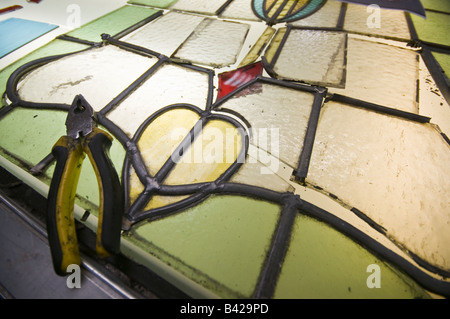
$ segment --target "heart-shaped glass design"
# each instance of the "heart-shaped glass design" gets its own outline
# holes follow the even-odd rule
[[[132,219],[140,219],[144,217],[157,216],[161,213],[183,207],[205,196],[199,191],[203,187],[207,187],[208,183],[218,183],[228,179],[239,167],[244,162],[248,147],[248,137],[245,129],[237,120],[223,113],[210,113],[188,104],[176,104],[164,108],[154,114],[143,123],[134,136],[133,140],[139,152],[135,152],[131,159],[127,158],[124,167],[124,175],[129,177],[122,180],[128,180],[127,195],[130,208],[128,217]]]

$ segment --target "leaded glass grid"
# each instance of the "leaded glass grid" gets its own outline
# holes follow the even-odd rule
[[[317,270],[315,265],[329,259],[312,252],[315,243],[325,251],[333,250],[331,242],[338,242],[341,254],[355,254],[366,260],[380,260],[406,274],[399,277],[394,273],[390,292],[395,296],[429,297],[423,289],[446,296],[450,295],[448,281],[440,279],[449,275],[448,234],[448,165],[450,150],[447,135],[449,89],[447,60],[450,53],[444,34],[430,32],[437,25],[447,25],[449,11],[436,9],[431,1],[425,4],[429,21],[399,11],[381,10],[386,23],[375,29],[364,26],[362,7],[337,1],[211,1],[198,7],[187,1],[136,0],[108,15],[60,37],[23,60],[3,70],[0,75],[5,87],[4,104],[0,111],[0,131],[5,137],[21,117],[38,136],[26,130],[0,142],[2,155],[48,184],[54,164],[50,153],[53,136],[64,135],[64,119],[73,96],[82,93],[94,105],[98,124],[116,137],[110,155],[119,171],[126,200],[124,209],[123,240],[154,256],[193,282],[191,288],[182,287],[201,297],[205,290],[222,297],[266,298],[312,296],[299,286],[317,285],[317,281],[305,282],[301,273],[348,274],[351,268]],[[94,173],[88,169],[82,173],[77,204],[95,215],[96,192],[92,188]],[[423,69],[429,72],[428,83],[435,83],[436,102],[447,109],[429,111],[421,99],[426,94],[420,76]],[[219,76],[231,70],[236,89],[217,99]],[[264,68],[264,74],[243,77],[239,70],[252,63],[260,63]],[[48,88],[45,79],[72,65],[77,66]],[[222,163],[195,161],[195,156],[211,155],[221,151]],[[321,287],[319,296],[349,296],[350,290],[344,292]],[[232,144],[211,139],[217,131],[231,135]],[[167,45],[161,43],[161,30],[167,29],[171,35]],[[423,232],[415,223],[405,223],[404,212],[429,231]],[[224,43],[218,30],[224,25],[231,27]],[[297,254],[301,252],[316,261],[306,265]],[[189,21],[189,29],[178,30],[176,22]],[[274,135],[281,142],[278,148],[268,143]],[[175,140],[168,140],[169,133],[181,129]],[[408,189],[424,181],[424,189]],[[52,132],[41,128],[54,122]],[[331,203],[322,208],[321,196]],[[360,296],[379,296],[364,292]],[[63,95],[54,94],[59,90],[65,90]],[[400,292],[405,284],[410,290]],[[381,184],[385,192],[377,193]]]

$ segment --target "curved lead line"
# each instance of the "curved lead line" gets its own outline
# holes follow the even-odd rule
[[[21,99],[18,93],[17,86],[22,76],[35,69],[41,66],[67,56],[87,50],[92,49],[90,48],[83,50],[71,53],[41,58],[30,62],[26,63],[18,68],[12,73],[8,79],[6,87],[5,96],[11,103],[12,107],[18,107],[42,109],[57,109],[61,110],[68,111],[71,106],[67,104],[53,103],[40,103],[25,101]]]
[[[278,22],[290,22],[305,18],[311,15],[320,9],[326,2],[326,0],[311,0],[301,8],[295,12],[288,16],[283,18]]]
[[[284,9],[286,5],[288,5],[289,0],[278,0],[274,2],[269,6],[267,4],[267,0],[252,0],[252,9],[255,15],[261,19],[265,21],[270,25],[282,22],[290,22],[304,18],[312,14],[321,8],[326,2],[326,0],[310,0],[303,6],[296,10],[294,8],[298,5],[298,1],[294,1],[291,6],[288,10],[287,13],[280,18],[278,18]],[[275,11],[269,17],[269,15],[274,9]],[[280,6],[276,7],[277,3]]]
[[[374,239],[345,221],[334,215],[310,203],[303,200],[297,195],[290,193],[281,193],[260,187],[244,184],[225,182],[219,183],[209,182],[205,184],[198,184],[189,186],[189,191],[203,191],[204,194],[198,193],[184,201],[179,202],[170,205],[170,210],[165,207],[153,211],[144,212],[137,221],[153,217],[157,218],[166,217],[187,207],[198,200],[203,199],[212,194],[220,194],[237,195],[250,197],[277,203],[286,206],[297,209],[298,213],[307,215],[321,222],[323,222],[352,239],[366,249],[408,275],[426,289],[432,292],[446,297],[450,297],[450,282],[438,279],[430,275]],[[262,272],[267,271],[266,275],[261,274],[260,278],[264,278],[269,275],[275,282],[279,273],[273,273],[275,263],[284,258],[285,248],[284,253],[280,255],[268,257],[271,261],[267,263]],[[274,286],[260,279],[257,289],[254,293],[254,296],[262,296],[269,297],[273,295],[274,290]],[[177,192],[188,189],[183,186],[161,186],[162,193],[171,193],[171,189]],[[278,245],[285,247],[290,243],[287,241],[281,241]],[[292,220],[290,220],[287,226],[291,225]],[[276,245],[273,241],[272,245]]]
[[[303,213],[327,224],[331,226],[338,231],[344,234],[358,243],[367,250],[372,252],[404,272],[426,289],[434,293],[450,298],[450,282],[444,280],[440,280],[430,275],[402,257],[386,247],[371,237],[345,221],[330,213],[306,201],[302,201],[298,203],[298,209]]]

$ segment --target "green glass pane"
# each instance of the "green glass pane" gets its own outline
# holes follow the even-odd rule
[[[436,13],[437,12],[426,11],[427,19],[415,15],[411,15],[414,25],[418,35],[419,39],[430,42],[437,43],[449,46],[450,44],[450,37],[448,36],[450,33],[450,19],[448,14]]]
[[[32,52],[26,56],[19,60],[11,64],[5,68],[0,72],[0,92],[4,92],[6,88],[7,81],[10,76],[17,68],[26,63],[43,57],[62,54],[69,53],[77,51],[82,50],[89,46],[69,41],[58,40],[54,40],[46,45]]]
[[[440,65],[444,72],[448,79],[449,78],[450,80],[450,55],[448,54],[433,52],[433,55]]]
[[[341,233],[324,224],[306,216],[300,215],[296,219],[289,249],[284,262],[274,296],[276,298],[395,298],[429,298],[425,291],[407,277],[399,273]],[[367,284],[368,278],[371,285],[377,283],[374,277],[368,277],[375,273],[370,267],[368,272],[369,265],[375,265],[379,267],[379,278],[380,288],[369,288]]]
[[[127,3],[134,4],[143,5],[161,8],[167,8],[171,5],[177,1],[178,0],[131,0]]]
[[[250,297],[253,292],[275,228],[279,217],[280,207],[266,202],[238,196],[213,196],[200,204],[174,216],[153,222],[136,225],[128,236],[139,246],[183,273],[191,279],[212,290],[222,297]]]
[[[421,0],[421,2],[425,9],[428,9],[440,11],[450,13],[450,1],[440,0]]]
[[[35,165],[51,152],[52,147],[61,136],[66,134],[65,121],[67,114],[63,112],[48,111],[17,108],[9,113],[4,117],[0,119],[0,146],[18,158],[31,166]]]
[[[104,33],[114,35],[126,29],[158,12],[158,10],[139,6],[124,6],[85,25],[68,33],[70,36],[95,42],[101,41],[101,34]]]

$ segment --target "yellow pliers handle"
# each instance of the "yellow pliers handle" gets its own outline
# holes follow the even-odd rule
[[[56,167],[52,179],[48,196],[47,219],[47,229],[53,264],[56,273],[60,275],[66,275],[67,267],[72,264],[80,265],[80,256],[73,212],[77,186],[83,161],[86,153],[91,161],[97,177],[100,197],[96,245],[97,254],[105,258],[110,253],[115,254],[120,251],[120,243],[123,203],[123,196],[118,175],[109,157],[109,149],[112,143],[112,137],[106,132],[94,126],[91,133],[81,139],[77,139],[67,136],[62,136],[53,147],[52,152],[56,159]]]

